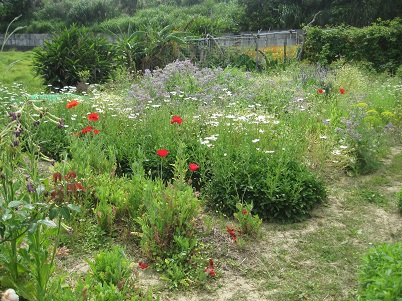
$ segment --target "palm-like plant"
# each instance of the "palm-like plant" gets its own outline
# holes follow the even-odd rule
[[[137,31],[133,32],[130,24],[126,33],[121,32],[118,34],[114,33],[106,29],[111,35],[115,42],[116,53],[128,72],[132,73],[137,71],[137,68],[141,63],[145,55],[144,49],[145,47],[145,41],[146,31]]]
[[[178,58],[182,55],[182,51],[187,44],[186,39],[189,35],[189,34],[185,32],[181,32],[174,30],[172,25],[168,25],[159,31],[153,29],[153,28],[146,30],[145,41],[145,50],[144,48],[145,56],[142,65],[142,70],[149,69],[153,69],[157,67],[162,67],[168,63],[173,61]]]

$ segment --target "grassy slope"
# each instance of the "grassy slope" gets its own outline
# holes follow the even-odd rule
[[[37,93],[43,90],[40,78],[36,77],[34,71],[32,71],[31,66],[33,55],[34,53],[31,51],[26,52],[10,51],[4,51],[0,53],[0,83],[6,86],[11,86],[15,83],[23,84],[23,88],[29,93]]]

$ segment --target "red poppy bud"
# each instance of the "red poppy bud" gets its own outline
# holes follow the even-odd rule
[[[341,94],[344,94],[345,93],[345,89],[344,88],[340,88],[340,90],[339,90]]]

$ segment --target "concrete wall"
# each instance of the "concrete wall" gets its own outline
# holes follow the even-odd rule
[[[242,33],[238,35],[234,35],[221,37],[215,37],[214,39],[221,47],[230,46],[246,47],[255,46],[256,42],[258,43],[258,47],[283,46],[285,42],[289,46],[300,44],[302,37],[302,30],[288,30],[286,31],[251,33]],[[5,45],[7,50],[8,49],[28,50],[38,46],[43,46],[44,39],[45,40],[51,41],[51,34],[13,34],[7,41]],[[204,38],[191,40],[197,42],[202,45],[211,43],[211,37],[206,37]],[[0,45],[3,45],[4,35],[0,33]]]
[[[10,36],[5,45],[5,49],[9,49],[28,50],[38,46],[43,46],[44,39],[45,40],[51,40],[51,34],[14,34]],[[4,34],[0,34],[0,45],[3,45],[5,36]]]

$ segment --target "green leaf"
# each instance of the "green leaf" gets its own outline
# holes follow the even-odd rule
[[[64,219],[69,220],[70,218],[70,211],[68,207],[61,207],[60,209],[60,213]]]
[[[79,207],[80,206],[78,206],[74,204],[68,204],[67,207],[71,210],[76,212],[80,212],[81,211]]]
[[[39,220],[38,223],[45,225],[49,227],[55,228],[56,227],[57,227],[56,223],[51,220],[45,219],[43,220]]]
[[[22,203],[24,202],[19,201],[11,201],[8,205],[9,208],[14,208],[19,206],[25,203]]]
[[[49,213],[49,219],[52,220],[59,214],[59,208],[57,207],[55,207],[51,209]]]

